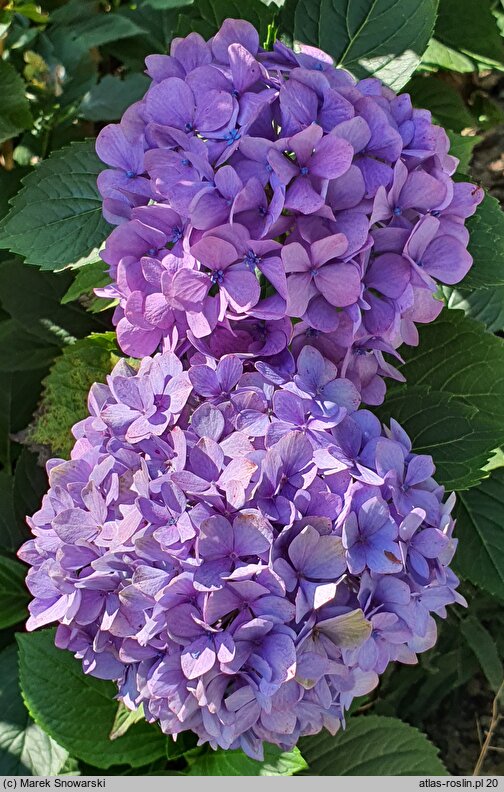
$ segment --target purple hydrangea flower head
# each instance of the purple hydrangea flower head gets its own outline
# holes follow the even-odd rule
[[[438,283],[456,284],[472,266],[465,220],[474,213],[483,196],[482,189],[451,179],[458,161],[449,154],[449,140],[443,129],[432,124],[429,111],[413,109],[409,95],[398,95],[374,78],[357,81],[320,50],[303,46],[298,53],[277,41],[270,52],[261,47],[257,31],[247,21],[227,19],[208,43],[197,33],[173,40],[169,55],[150,55],[146,62],[151,84],[143,98],[127,110],[119,124],[107,125],[98,135],[97,152],[107,166],[98,179],[106,220],[118,226],[110,235],[102,255],[109,266],[113,283],[98,292],[119,301],[114,316],[120,346],[127,354],[138,357],[166,348],[183,355],[194,349],[217,358],[228,352],[259,358],[279,353],[289,344],[295,324],[296,347],[302,346],[301,333],[352,381],[366,404],[380,404],[385,394],[384,378],[400,378],[392,362],[401,344],[418,344],[417,323],[432,322],[443,306],[435,296]]]
[[[171,350],[145,358],[135,367],[122,358],[104,384],[94,384],[89,395],[89,415],[72,429],[76,440],[69,462],[57,458],[48,463],[49,488],[38,511],[28,520],[33,536],[18,553],[30,567],[26,582],[32,595],[28,630],[56,622],[56,644],[80,659],[85,673],[117,683],[118,696],[131,710],[143,705],[146,718],[174,737],[189,729],[214,748],[240,748],[259,759],[266,741],[290,750],[301,736],[326,728],[336,733],[353,698],[373,689],[390,662],[412,662],[436,640],[436,617],[446,617],[446,606],[462,601],[449,565],[456,546],[451,515],[453,501],[435,481],[431,458],[413,454],[408,436],[394,421],[388,430],[372,414],[359,408],[359,392],[317,348],[304,344],[296,361],[285,348],[259,362],[252,356],[222,354],[218,361],[202,347],[182,362]]]

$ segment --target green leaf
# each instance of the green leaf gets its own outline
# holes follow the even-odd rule
[[[71,36],[88,49],[101,46],[110,42],[114,42],[124,38],[128,38],[145,33],[145,30],[130,19],[115,13],[108,13],[106,14],[99,14],[78,22],[70,28]]]
[[[63,305],[76,300],[83,295],[92,295],[94,288],[105,286],[112,281],[106,272],[108,265],[100,259],[87,264],[76,270],[75,279],[63,296],[60,301]]]
[[[68,758],[68,753],[32,721],[22,699],[19,688],[17,651],[15,645],[11,645],[0,653],[0,775],[9,776],[33,775],[40,776],[53,776],[59,774]]]
[[[491,65],[504,65],[504,44],[499,34],[495,19],[492,13],[493,0],[444,0],[440,0],[435,30],[435,37],[449,47],[473,58],[480,63]]]
[[[401,423],[410,435],[416,452],[432,454],[437,468],[436,478],[449,489],[464,489],[477,483],[484,475],[482,470],[495,447],[504,440],[504,341],[486,332],[482,325],[467,318],[460,311],[445,311],[436,321],[421,328],[419,347],[404,349],[405,364],[400,368],[407,381],[406,385],[390,387],[384,405],[379,408],[379,416],[386,421],[393,417]]]
[[[108,234],[108,225],[101,215],[101,200],[96,185],[96,177],[103,167],[95,153],[93,141],[75,143],[54,153],[23,180],[24,188],[12,199],[12,208],[7,216],[0,224],[0,247],[9,249],[25,257],[27,262],[47,270],[59,270],[71,265],[75,266],[86,257],[97,258],[98,248]]]
[[[396,90],[404,86],[418,64],[432,34],[437,6],[437,0],[402,0],[395,2],[383,0],[299,0],[294,15],[294,38],[304,43],[318,46],[333,56],[339,65],[343,65],[359,77],[374,75]]]
[[[94,382],[103,381],[117,359],[118,351],[114,332],[99,334],[93,334],[65,348],[63,352],[55,361],[48,375],[43,382],[43,393],[40,408],[35,421],[28,431],[28,441],[50,447],[52,453],[58,456],[68,456],[75,441],[71,433],[71,427],[78,421],[87,416],[87,400],[89,389]]]
[[[80,106],[79,115],[88,121],[112,121],[120,119],[125,110],[132,104],[143,97],[151,81],[144,74],[135,74],[128,75],[123,79],[117,76],[107,75],[85,95]]]
[[[264,748],[264,758],[262,762],[256,761],[245,755],[242,751],[228,750],[209,751],[200,756],[190,764],[188,775],[215,776],[291,776],[300,771],[306,769],[307,765],[297,747],[289,752],[283,752],[275,746],[266,744]]]
[[[30,713],[39,726],[68,750],[71,754],[96,767],[105,768],[118,764],[127,764],[137,768],[165,755],[166,738],[157,727],[144,722],[135,724],[122,736],[112,741],[109,736],[114,724],[117,707],[114,697],[117,691],[113,683],[83,674],[79,661],[73,658],[70,652],[58,649],[54,645],[55,630],[51,629],[29,634],[17,635],[20,657],[20,679],[23,696]]]
[[[421,328],[419,345],[415,348],[405,348],[403,355],[405,362],[401,369],[408,382],[416,388],[425,387],[433,391],[443,392],[477,409],[479,418],[484,418],[489,425],[495,425],[496,436],[492,451],[499,442],[498,435],[504,432],[504,341],[487,332],[479,323],[467,318],[460,311],[444,311],[434,322]]]
[[[0,143],[14,137],[22,131],[31,127],[32,119],[29,107],[29,103],[25,95],[25,86],[23,81],[11,65],[0,59],[0,96],[2,97],[0,107]]]
[[[459,493],[455,513],[459,543],[454,563],[457,573],[478,587],[504,601],[504,468],[500,467],[491,472],[490,477],[482,481],[478,487],[465,492]]]
[[[432,455],[436,466],[436,480],[450,490],[460,490],[476,485],[484,475],[482,471],[495,445],[495,428],[484,421],[479,420],[477,409],[466,405],[461,401],[453,399],[449,394],[432,391],[425,387],[415,388],[410,386],[401,391],[393,391],[388,394],[384,404],[376,411],[381,420],[387,422],[393,418],[401,424],[410,437],[416,453]]]
[[[422,64],[429,66],[435,66],[450,71],[465,73],[474,71],[475,66],[473,61],[459,52],[432,38],[422,58]]]
[[[29,596],[24,582],[27,570],[22,564],[15,560],[4,556],[0,556],[0,600],[1,604],[0,615],[0,629],[14,625],[21,621],[26,619],[27,615],[26,609],[29,600]]]
[[[259,0],[198,0],[197,4],[183,11],[188,13],[184,18],[190,29],[197,28],[199,32],[207,38],[215,34],[226,18],[242,18],[252,23],[259,33],[261,42],[265,42],[268,35],[268,26],[274,19],[278,11],[276,5],[267,5]],[[179,32],[186,35],[189,30],[182,28]]]
[[[498,286],[487,289],[478,289],[474,291],[459,291],[457,287],[442,286],[442,293],[449,308],[463,311],[468,316],[484,324],[490,332],[496,332],[504,330],[504,286]]]
[[[504,676],[504,669],[495,643],[492,637],[486,628],[474,616],[470,615],[461,622],[460,626],[461,632],[470,648],[477,658],[486,677],[492,689],[495,693],[500,689]]]
[[[10,319],[0,323],[0,372],[12,372],[40,370],[48,367],[59,350],[57,346],[48,344],[45,340],[39,339],[25,330],[22,325],[14,320]]]
[[[102,329],[102,325],[79,305],[61,305],[61,300],[73,283],[72,273],[67,271],[56,274],[38,270],[24,263],[19,259],[10,259],[0,262],[0,299],[3,308],[9,315],[23,326],[26,331],[51,345],[63,346],[79,337],[88,335],[94,330]]]
[[[432,76],[428,77],[417,75],[412,78],[405,89],[411,96],[414,105],[431,111],[434,121],[459,133],[463,129],[474,125],[475,120],[465,104],[460,94],[440,79]]]
[[[310,774],[322,776],[331,775],[338,776],[359,775],[363,776],[410,775],[447,775],[447,771],[438,756],[438,749],[418,730],[396,718],[376,716],[363,716],[350,719],[345,730],[341,730],[334,738],[325,731],[314,736],[300,739],[299,747],[309,766]]]
[[[19,531],[16,522],[14,507],[14,477],[5,471],[0,471],[0,549],[15,551],[20,545],[23,539],[22,535]]]
[[[473,265],[462,282],[457,285],[457,289],[463,291],[504,285],[504,215],[497,200],[490,195],[486,194],[484,199],[473,216],[468,219],[466,224],[470,235],[468,249],[474,260]]]
[[[466,135],[464,136],[450,130],[446,130],[450,141],[450,154],[458,158],[459,162],[457,170],[463,173],[467,173],[469,169],[470,164],[473,154],[473,149],[483,138],[477,135]]]

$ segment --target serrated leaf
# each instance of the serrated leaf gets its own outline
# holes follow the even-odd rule
[[[400,368],[407,381],[406,385],[390,387],[385,403],[377,410],[382,419],[388,420],[392,417],[402,423],[411,437],[416,452],[432,454],[437,468],[436,476],[448,489],[464,489],[477,483],[485,475],[482,471],[494,448],[504,440],[504,341],[486,332],[482,325],[465,317],[460,311],[444,311],[436,321],[420,329],[420,341],[417,348],[404,348],[405,364]]]
[[[59,270],[71,265],[77,265],[81,259],[91,255],[96,259],[99,246],[107,236],[108,226],[101,214],[101,200],[96,185],[97,175],[103,168],[95,153],[93,141],[77,142],[57,151],[39,165],[35,171],[23,179],[23,189],[13,198],[10,212],[0,225],[0,247],[8,249],[25,257],[26,262],[47,270]]]
[[[86,120],[95,121],[112,121],[120,119],[125,110],[132,104],[143,97],[150,83],[149,78],[144,74],[135,74],[128,75],[123,79],[117,76],[107,75],[83,97],[79,110],[79,115]]]
[[[436,480],[450,490],[460,490],[476,485],[484,475],[482,471],[495,445],[495,427],[478,418],[478,409],[469,406],[445,393],[430,390],[426,387],[420,388],[408,387],[403,390],[392,391],[388,393],[384,404],[376,411],[381,420],[389,422],[392,417],[401,424],[410,437],[416,453],[432,455],[436,466]]]
[[[462,282],[457,285],[458,290],[463,291],[487,288],[504,285],[504,215],[498,201],[487,193],[484,199],[473,216],[468,219],[466,224],[470,235],[468,249],[473,257],[474,263]]]
[[[473,291],[461,291],[457,288],[444,286],[442,292],[448,308],[464,311],[467,316],[484,324],[490,332],[496,332],[504,330],[504,286],[497,286],[487,289],[477,289]]]
[[[228,750],[209,751],[191,762],[188,775],[213,776],[291,776],[305,769],[307,765],[298,748],[294,748],[291,752],[283,752],[275,746],[265,744],[264,749],[264,761],[260,762],[252,759],[245,755],[242,751]]]
[[[20,658],[20,680],[23,696],[34,721],[73,755],[92,765],[105,769],[116,764],[127,764],[137,768],[165,755],[165,737],[157,727],[144,722],[134,724],[125,735],[113,741],[109,739],[116,713],[117,703],[114,699],[116,692],[115,684],[83,674],[79,661],[73,658],[70,652],[57,649],[54,645],[54,629],[28,634],[17,635]]]
[[[40,776],[53,776],[59,774],[68,758],[68,752],[59,745],[32,721],[24,705],[19,689],[17,649],[14,644],[0,652],[0,775],[7,776],[33,775]]]
[[[14,137],[22,131],[31,127],[32,119],[29,107],[29,103],[25,95],[25,86],[22,79],[11,65],[0,59],[0,96],[2,97],[0,107],[0,143]]]
[[[443,43],[483,64],[494,65],[504,65],[504,44],[500,36],[492,11],[493,1],[487,0],[441,0],[439,7],[435,31],[436,38]]]
[[[457,522],[457,535],[459,543],[453,566],[459,574],[483,590],[504,601],[504,468],[500,467],[494,470],[478,487],[459,494],[455,511]]]
[[[430,110],[435,122],[458,133],[463,129],[474,125],[475,120],[458,92],[442,80],[432,76],[427,77],[416,75],[410,81],[404,90],[411,95],[413,104],[417,107]]]
[[[363,776],[410,775],[447,775],[446,769],[438,756],[438,749],[418,730],[396,718],[376,716],[350,718],[345,730],[340,730],[338,734],[334,737],[324,731],[315,736],[302,738],[299,743],[301,751],[309,766],[310,774],[322,776],[331,775],[338,776],[359,775]]]
[[[22,564],[15,560],[4,556],[0,556],[0,629],[7,628],[27,618],[27,605],[29,600],[29,596],[24,582],[27,570]]]
[[[485,627],[475,617],[471,615],[461,621],[460,627],[461,632],[470,648],[477,658],[486,677],[492,689],[495,693],[499,690],[504,678],[504,669],[495,643],[491,635]]]
[[[43,382],[43,393],[40,408],[35,421],[28,431],[28,441],[38,444],[49,446],[55,456],[67,456],[75,441],[70,431],[72,426],[87,415],[87,400],[89,389],[94,382],[102,381],[112,368],[118,354],[114,332],[99,334],[93,334],[65,348],[62,353],[55,361],[48,375]]]
[[[404,86],[418,64],[432,34],[437,6],[437,0],[402,0],[395,2],[383,0],[299,0],[294,15],[294,38],[303,43],[318,46],[333,56],[339,65],[343,65],[359,77],[374,75],[396,90]]]

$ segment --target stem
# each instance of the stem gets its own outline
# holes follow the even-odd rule
[[[504,680],[498,690],[493,701],[492,708],[492,719],[477,761],[473,772],[473,776],[477,776],[480,775],[485,759],[491,744],[492,739],[501,717],[499,713],[499,701],[500,697],[504,692]]]

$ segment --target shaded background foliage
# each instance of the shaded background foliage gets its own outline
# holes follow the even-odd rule
[[[504,773],[504,738],[490,718],[493,698],[501,708],[504,646],[504,375],[504,218],[498,201],[504,199],[504,5],[501,0],[272,0],[139,0],[135,2],[84,0],[48,0],[39,4],[19,0],[0,1],[0,774],[48,774],[64,773],[252,775],[329,774],[465,774],[474,770],[487,730],[492,729],[490,747],[476,768],[482,773]],[[108,232],[94,182],[100,167],[92,142],[103,125],[119,118],[127,106],[141,97],[148,84],[142,66],[146,54],[166,51],[173,37],[195,31],[210,37],[228,15],[245,18],[256,26],[266,47],[277,37],[319,46],[358,76],[376,75],[395,90],[408,90],[417,106],[429,108],[435,120],[447,128],[461,173],[485,185],[489,194],[469,223],[474,266],[462,284],[439,292],[448,307],[436,322],[421,331],[419,347],[405,351],[406,385],[392,385],[379,414],[385,421],[391,414],[404,424],[418,453],[432,453],[441,483],[458,492],[457,518],[460,547],[454,563],[470,606],[467,614],[455,609],[441,627],[437,648],[423,655],[418,666],[390,667],[377,690],[355,706],[345,733],[304,738],[295,751],[285,755],[272,746],[260,764],[239,753],[198,749],[190,734],[175,743],[114,702],[112,684],[84,676],[71,656],[54,648],[51,629],[27,636],[23,628],[28,598],[23,568],[14,555],[27,533],[23,516],[35,509],[47,483],[41,464],[51,455],[67,455],[71,447],[70,426],[85,415],[86,394],[91,383],[104,377],[120,354],[111,331],[111,305],[93,295],[93,288],[108,283],[98,251]]]

